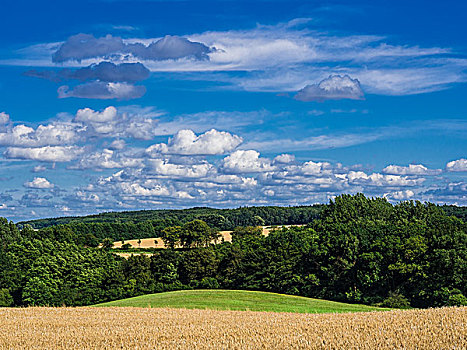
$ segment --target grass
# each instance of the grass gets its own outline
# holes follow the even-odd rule
[[[317,299],[273,293],[251,291],[229,290],[187,290],[145,295],[96,305],[100,307],[141,307],[164,308],[204,309],[217,310],[259,311],[282,312],[305,313],[331,313],[354,312],[388,310],[388,309],[356,304],[349,304]]]

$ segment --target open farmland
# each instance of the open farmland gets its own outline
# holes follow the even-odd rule
[[[122,244],[130,244],[132,248],[166,248],[161,238],[157,238],[145,238],[140,240],[140,244],[138,239],[127,240],[123,241],[115,241],[113,248],[121,248]],[[268,236],[272,229],[279,229],[283,227],[285,228],[293,226],[304,226],[302,225],[281,225],[273,227],[269,226],[263,226],[262,228],[264,236]],[[219,242],[225,241],[230,242],[233,240],[231,235],[232,231],[220,231],[219,233],[221,236],[218,241]]]
[[[388,349],[467,349],[467,307],[456,308],[337,314],[310,314],[199,310],[138,308],[0,308],[0,349],[195,349]]]
[[[385,310],[389,309],[380,308],[364,305],[343,303],[317,299],[273,293],[253,291],[233,290],[187,290],[144,295],[131,298],[113,301],[97,305],[98,306],[141,307],[161,307],[195,309],[229,310],[246,311],[263,311],[286,312],[313,313],[350,312]]]

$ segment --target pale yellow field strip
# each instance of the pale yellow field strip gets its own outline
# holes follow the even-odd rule
[[[123,242],[130,244],[134,248],[165,248],[164,244],[161,238],[143,238],[139,244],[138,239],[126,240]],[[222,239],[227,242],[231,242],[232,238],[231,235],[232,231],[220,231],[221,239],[216,243],[222,242]],[[267,236],[273,228],[269,226],[263,226],[263,235]],[[114,241],[114,248],[120,248],[122,245],[122,241]],[[301,225],[281,225],[276,227],[277,228],[296,226],[303,226]]]
[[[457,308],[337,314],[305,314],[228,311],[136,308],[0,308],[0,349],[189,349],[372,349],[425,349],[467,349],[467,307]]]

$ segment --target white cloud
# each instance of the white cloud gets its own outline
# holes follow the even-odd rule
[[[242,142],[242,138],[236,135],[233,135],[227,132],[212,129],[198,136],[191,130],[185,130],[187,129],[178,131],[172,138],[170,138],[167,144],[162,143],[153,145],[146,149],[146,153],[152,157],[156,157],[161,154],[197,155],[210,155],[223,154],[233,150]]]
[[[9,116],[8,114],[4,112],[0,112],[0,124],[7,124],[9,121]]]
[[[414,179],[406,176],[392,175],[385,175],[377,173],[373,173],[369,175],[361,171],[350,171],[346,176],[350,184],[384,187],[395,187],[412,186],[416,186],[421,184],[426,180],[423,178],[418,178]]]
[[[87,155],[81,159],[79,161],[76,165],[71,166],[70,168],[75,169],[102,169],[125,168],[141,168],[143,165],[143,160],[140,158],[127,157],[123,155],[119,154],[115,151],[110,149],[104,149],[101,151],[95,152]]]
[[[389,165],[387,166],[381,171],[386,174],[401,175],[436,175],[441,173],[443,171],[440,169],[430,169],[420,164],[411,164],[407,166]]]
[[[50,59],[51,55],[55,56],[54,60],[69,67],[97,64],[107,59],[114,63],[131,63],[140,62],[152,71],[165,72],[215,72],[210,78],[207,74],[197,75],[195,79],[211,79],[228,83],[234,89],[240,88],[250,91],[296,91],[326,77],[331,73],[351,76],[359,80],[366,92],[379,94],[400,95],[429,92],[443,89],[454,83],[465,82],[467,78],[465,71],[467,59],[456,57],[450,48],[392,45],[389,38],[372,35],[351,35],[344,33],[330,34],[326,27],[321,30],[292,26],[282,23],[270,26],[259,25],[255,28],[244,30],[216,31],[187,35],[188,39],[175,37],[122,39],[110,36],[96,38],[91,35],[81,34],[71,37],[64,43],[51,43],[35,45],[18,51],[20,58],[4,58],[0,64],[35,66],[54,66]],[[242,71],[248,73],[241,77],[216,72]]]
[[[462,172],[467,171],[467,159],[462,158],[460,159],[448,162],[446,165],[446,170],[452,172]]]
[[[271,171],[276,168],[271,164],[270,159],[260,158],[259,159],[260,153],[254,150],[238,150],[223,159],[222,164],[222,169],[227,172],[238,173],[249,173]]]
[[[412,198],[415,194],[412,190],[401,190],[403,191],[398,191],[390,193],[384,194],[384,197],[395,200],[404,200]]]
[[[157,133],[156,128],[157,122],[154,118],[160,114],[152,112],[146,113],[138,108],[136,111],[122,112],[120,114],[114,106],[109,106],[101,112],[88,108],[78,110],[74,119],[74,123],[80,123],[88,128],[87,132],[88,136],[109,137],[126,137],[147,140],[152,139]],[[124,141],[120,140],[119,142],[121,146]]]
[[[364,94],[357,79],[353,79],[346,75],[343,76],[339,75],[330,75],[329,77],[316,84],[306,86],[295,95],[295,99],[306,102],[311,101],[322,102],[328,100],[348,99],[359,100],[363,99]]]
[[[183,129],[189,129],[197,133],[201,133],[212,128],[217,129],[221,129],[227,126],[232,129],[237,129],[246,126],[263,124],[265,119],[271,116],[269,112],[262,110],[258,111],[244,112],[232,111],[234,112],[219,111],[208,111],[190,114],[185,114],[168,120],[160,119],[154,131],[158,135],[172,135]]]
[[[117,140],[112,141],[108,148],[112,150],[120,150],[124,149],[126,145],[125,141],[120,139],[115,139]]]
[[[408,95],[433,92],[445,89],[455,83],[461,83],[467,81],[467,76],[464,71],[467,66],[467,60],[435,59],[433,63],[426,60],[421,61],[418,66],[409,65],[407,68],[392,67],[359,69],[355,68],[347,70],[348,73],[359,78],[367,93],[386,95]]]
[[[50,189],[54,187],[54,184],[50,183],[46,178],[39,177],[35,177],[32,181],[24,183],[24,186],[29,188],[42,189]]]
[[[58,209],[64,213],[67,213],[71,211],[71,209],[67,206],[63,206],[65,205],[61,206],[58,208]]]
[[[273,159],[274,163],[283,163],[285,164],[293,162],[295,160],[295,156],[290,154],[280,154]]]
[[[46,170],[46,167],[45,167],[41,165],[37,165],[36,167],[35,165],[32,171],[35,173],[42,172]]]
[[[165,196],[170,196],[170,191],[166,187],[159,185],[155,185],[150,188],[144,187],[137,183],[132,183],[124,182],[118,184],[119,188],[126,194],[137,196],[141,196],[145,197],[152,196],[150,197],[156,196],[154,197]]]
[[[114,106],[110,106],[106,108],[101,112],[95,111],[89,108],[79,109],[76,114],[74,120],[78,122],[91,123],[104,123],[113,122],[117,117],[117,110]]]
[[[30,148],[8,147],[4,153],[5,158],[20,159],[27,159],[48,162],[67,162],[76,159],[80,155],[84,153],[84,149],[80,147],[76,146],[44,146],[46,147]]]
[[[346,147],[371,142],[380,139],[389,137],[389,135],[394,135],[394,129],[381,129],[366,133],[356,133],[328,135],[321,135],[313,136],[303,139],[288,139],[277,137],[272,140],[270,138],[264,141],[260,140],[256,141],[249,141],[242,145],[242,148],[249,148],[261,150],[276,151],[280,151],[286,149],[289,151],[298,150],[315,150]]]
[[[172,177],[193,178],[202,178],[208,175],[209,171],[213,169],[212,165],[208,163],[189,165],[172,164],[165,160],[153,159],[154,160],[149,160],[150,168],[151,169],[150,173],[160,175]]]
[[[72,143],[78,141],[79,137],[79,131],[73,123],[58,122],[57,122],[46,125],[40,125],[35,129],[22,124],[16,126],[6,131],[0,133],[0,146],[36,147],[48,145],[60,145]]]
[[[446,185],[437,184],[423,193],[426,199],[439,204],[449,203],[457,205],[467,205],[467,182],[450,182]]]
[[[88,202],[97,203],[100,201],[100,197],[97,194],[93,193],[88,193],[84,191],[77,191],[75,194],[76,198],[81,201],[84,202]]]
[[[326,162],[317,162],[309,161],[304,163],[301,167],[301,172],[305,175],[318,175],[331,174],[332,167],[330,163]]]

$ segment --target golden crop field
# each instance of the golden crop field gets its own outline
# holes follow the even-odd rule
[[[467,307],[457,308],[337,314],[304,314],[232,311],[138,308],[88,308],[0,308],[0,349],[467,349]]]
[[[134,248],[166,248],[161,238],[157,238],[142,238],[138,244],[139,239],[125,240],[123,243],[128,243]],[[212,242],[215,243],[222,242],[222,240],[228,242],[232,241],[231,235],[232,231],[220,231],[219,233],[221,236],[217,242]],[[299,226],[304,226],[302,225],[281,225],[273,228],[270,226],[262,226],[263,231],[263,235],[268,236],[271,230],[284,227]],[[122,248],[122,241],[115,241],[113,248]]]

